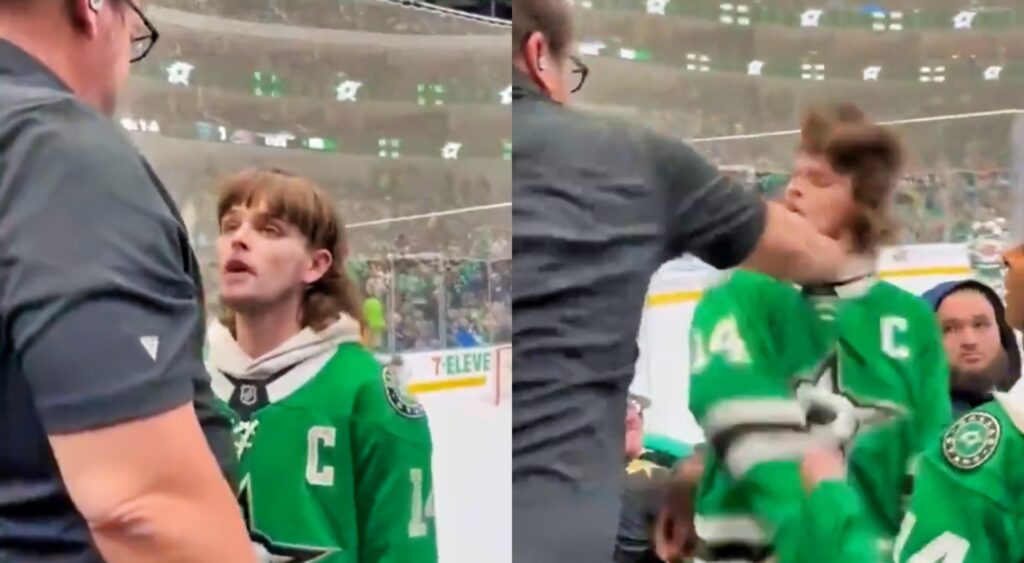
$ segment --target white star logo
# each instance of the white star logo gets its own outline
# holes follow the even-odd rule
[[[647,0],[646,5],[647,13],[653,15],[665,15],[667,5],[670,0]]]
[[[510,85],[499,93],[502,105],[507,105],[511,104],[512,100],[512,86]]]
[[[954,16],[953,21],[955,29],[971,29],[973,21],[978,12],[968,11],[961,11]]]
[[[240,421],[234,425],[233,430],[235,437],[235,444],[237,456],[240,458],[245,451],[252,446],[252,442],[259,423],[258,419],[251,421]]]
[[[462,146],[462,143],[454,142],[447,142],[442,150],[442,158],[449,160],[453,160],[458,159],[458,155],[460,150]]]
[[[984,80],[999,80],[1003,67],[994,65],[987,67],[984,71]]]
[[[881,66],[867,66],[863,71],[863,80],[868,81],[877,81],[879,77],[881,69]]]
[[[758,76],[762,74],[762,71],[765,64],[763,61],[755,60],[748,63],[747,71],[748,75],[753,75]]]
[[[195,67],[191,64],[179,61],[172,64],[167,67],[168,83],[186,86],[190,86],[190,76]]]
[[[338,101],[343,101],[356,102],[359,89],[364,84],[361,82],[349,80],[345,80],[338,84],[336,91]]]
[[[861,401],[842,390],[837,353],[833,351],[819,368],[813,380],[802,380],[797,384],[796,393],[797,398],[807,414],[807,421],[812,433],[830,441],[835,440],[842,447],[846,446],[864,429],[883,424],[902,414],[904,410],[894,405]]]
[[[801,26],[806,27],[817,27],[824,12],[822,9],[808,9],[801,14]]]

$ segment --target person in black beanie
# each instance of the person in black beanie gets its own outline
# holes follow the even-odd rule
[[[1021,371],[1021,358],[1014,332],[1007,320],[1004,305],[997,292],[975,279],[941,283],[922,295],[936,310],[943,335],[943,341],[950,367],[951,398],[954,418],[992,399],[992,391],[1008,391],[1019,378]]]

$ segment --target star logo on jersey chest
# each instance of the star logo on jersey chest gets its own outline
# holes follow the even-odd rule
[[[824,438],[837,440],[841,446],[845,447],[864,429],[880,425],[895,419],[903,413],[903,409],[898,406],[879,401],[869,401],[854,396],[844,389],[842,385],[838,351],[834,349],[818,367],[811,378],[799,380],[796,387],[797,398],[806,412],[807,423],[813,434],[820,434]]]
[[[994,455],[1001,435],[1001,426],[998,420],[990,414],[985,412],[971,412],[959,419],[948,429],[943,437],[942,443],[943,455],[950,464],[959,469],[966,470],[972,470],[980,466]]]
[[[248,475],[243,479],[238,495],[238,499],[254,550],[260,563],[314,563],[322,561],[339,550],[335,548],[321,548],[276,542],[256,528],[254,523],[251,481]]]

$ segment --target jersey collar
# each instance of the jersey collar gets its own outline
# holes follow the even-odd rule
[[[47,66],[24,50],[8,40],[0,39],[0,81],[12,77],[16,79],[29,79],[28,82],[37,85],[72,93],[71,88]]]
[[[803,290],[805,294],[812,296],[825,296],[832,295],[842,299],[852,299],[864,296],[870,291],[879,280],[877,272],[877,258],[872,255],[853,255],[839,271],[838,281],[830,284],[804,286]]]

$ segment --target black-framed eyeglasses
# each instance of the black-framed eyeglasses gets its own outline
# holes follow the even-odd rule
[[[132,0],[125,0],[126,3],[140,19],[146,29],[139,35],[133,36],[131,40],[132,56],[130,63],[134,64],[146,58],[157,42],[160,36],[158,31],[148,18],[144,14],[137,4]]]
[[[571,72],[574,75],[579,76],[577,84],[569,93],[576,93],[582,88],[590,72],[589,68],[578,56],[570,54],[568,57],[570,61],[574,66]],[[520,43],[524,51],[527,42],[534,33],[541,33],[537,31],[531,31],[524,34]]]
[[[573,75],[579,75],[578,84],[569,92],[575,93],[581,90],[590,72],[589,68],[577,55],[568,55],[575,68],[571,71]]]

